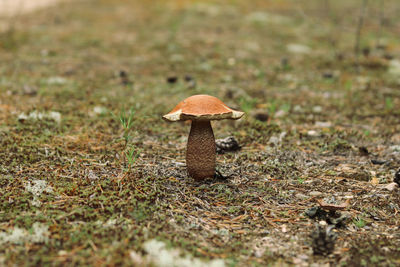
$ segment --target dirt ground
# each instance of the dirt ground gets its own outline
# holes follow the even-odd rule
[[[364,13],[359,49],[355,48],[357,27],[362,10],[361,1],[264,1],[192,1],[186,0],[160,1],[87,0],[71,5],[65,3],[14,18],[0,34],[0,266],[22,265],[195,266],[396,266],[400,265],[400,142],[400,7],[397,1],[369,1]],[[210,94],[218,97],[231,107],[246,112],[245,117],[237,121],[215,121],[213,127],[216,139],[234,137],[242,149],[217,153],[217,168],[223,177],[197,182],[186,175],[185,150],[190,123],[167,123],[160,118],[183,99],[193,94]]]

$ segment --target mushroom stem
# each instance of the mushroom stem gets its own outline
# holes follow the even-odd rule
[[[197,180],[201,180],[207,178],[214,177],[215,172],[216,150],[215,140],[213,132],[210,121],[192,121],[192,123],[187,145],[186,158],[187,169],[190,176]]]

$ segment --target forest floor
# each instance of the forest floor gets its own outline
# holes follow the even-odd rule
[[[251,5],[246,1],[157,1],[90,0],[65,3],[11,19],[0,35],[0,265],[107,265],[166,266],[173,261],[176,266],[310,266],[400,266],[400,190],[395,182],[400,180],[400,19],[400,6],[394,1],[370,1],[365,13],[358,55],[354,52],[361,1],[276,1],[254,0]],[[190,123],[167,123],[160,118],[180,101],[193,94],[208,94],[216,96],[233,108],[247,112],[239,121],[217,121],[213,123],[215,138],[235,137],[242,149],[217,155],[217,169],[225,178],[198,182],[186,176],[185,149]],[[343,206],[341,210],[328,213],[329,205]]]

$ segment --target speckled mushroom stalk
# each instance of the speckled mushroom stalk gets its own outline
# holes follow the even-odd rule
[[[213,177],[215,173],[216,159],[216,149],[215,140],[213,132],[210,121],[192,121],[191,129],[189,135],[187,144],[186,159],[187,168],[189,176],[190,176],[197,180],[201,180],[207,178]]]

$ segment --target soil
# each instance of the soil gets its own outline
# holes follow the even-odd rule
[[[400,262],[400,189],[394,179],[400,167],[400,17],[400,7],[396,1],[369,1],[361,33],[359,54],[355,54],[355,34],[361,6],[357,1],[223,1],[215,0],[200,2],[186,0],[160,1],[87,0],[71,5],[64,3],[18,17],[0,35],[0,229],[0,265],[160,265],[150,254],[145,243],[156,239],[181,256],[188,255],[204,263],[221,258],[226,266],[398,266]],[[167,123],[161,118],[180,101],[193,94],[210,94],[219,98],[232,108],[246,112],[246,116],[237,121],[217,121],[212,124],[216,139],[237,140],[236,149],[217,154],[217,170],[220,175],[200,182],[188,177],[185,164],[185,149],[190,126],[188,122]]]

